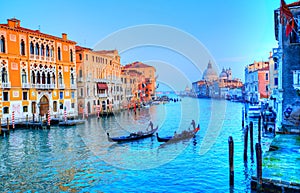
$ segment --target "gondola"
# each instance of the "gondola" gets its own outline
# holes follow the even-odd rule
[[[175,134],[174,136],[160,137],[159,137],[158,133],[156,133],[157,141],[160,142],[176,142],[181,140],[190,139],[194,137],[196,133],[200,130],[199,123],[196,129],[195,127],[194,130],[190,131],[183,131],[183,132],[179,134]]]
[[[145,138],[150,137],[158,130],[158,125],[157,127],[149,131],[144,132],[140,131],[135,133],[130,133],[130,135],[126,136],[114,137],[110,137],[109,133],[107,133],[108,141],[113,142],[122,142],[133,141]]]

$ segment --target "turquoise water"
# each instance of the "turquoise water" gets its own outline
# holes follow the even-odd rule
[[[254,160],[251,160],[249,149],[248,164],[244,165],[243,160],[243,132],[241,126],[242,117],[241,113],[243,105],[239,103],[207,99],[183,98],[181,102],[157,105],[137,111],[136,115],[131,111],[125,111],[112,117],[99,118],[92,118],[81,125],[73,127],[53,127],[49,130],[29,130],[23,129],[12,131],[9,137],[0,138],[0,192],[230,192],[250,192],[250,184],[249,180],[255,167]],[[145,129],[150,120],[160,128],[158,132],[160,136],[172,135],[175,131],[179,132],[190,127],[190,123],[193,118],[201,128],[194,140],[193,139],[172,144],[162,145],[153,137],[133,142],[117,144],[107,141],[106,132],[113,136],[125,135],[129,132]],[[230,135],[234,137],[234,148],[235,186],[231,190],[229,186],[228,150],[228,139]],[[256,143],[256,130],[254,129]]]

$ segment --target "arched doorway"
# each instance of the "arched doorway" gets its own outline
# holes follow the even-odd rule
[[[44,116],[46,113],[47,115],[47,113],[49,109],[49,102],[48,98],[44,95],[40,100],[39,105],[39,111],[41,116]]]

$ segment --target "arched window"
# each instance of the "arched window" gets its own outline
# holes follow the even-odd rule
[[[36,79],[34,71],[32,69],[31,74],[31,83],[34,84],[36,83]]]
[[[51,84],[51,79],[49,71],[47,74],[47,84]]]
[[[53,73],[52,76],[52,83],[55,84],[56,84],[55,79],[55,73]]]
[[[57,51],[58,53],[58,60],[61,60],[61,50],[59,46]]]
[[[5,67],[3,67],[2,70],[2,74],[1,75],[2,79],[2,83],[8,83],[8,78],[7,71]]]
[[[35,48],[35,54],[38,55],[39,55],[39,50],[40,48],[38,43],[36,43]]]
[[[71,74],[71,83],[73,86],[74,82],[74,76],[72,72]]]
[[[21,55],[25,55],[25,44],[23,39],[22,38],[20,45],[20,53]]]
[[[5,39],[3,35],[2,35],[0,39],[0,52],[5,53]]]
[[[22,76],[21,74],[22,78],[22,83],[27,83],[27,75],[25,69],[22,70]]]
[[[43,72],[42,75],[42,84],[46,84],[46,79],[45,72]]]
[[[62,73],[60,71],[59,73],[58,77],[59,75],[58,80],[59,84],[62,84]]]
[[[31,41],[30,44],[30,54],[34,55],[34,45]]]
[[[37,72],[37,79],[36,83],[38,84],[42,83],[40,81],[40,72]]]
[[[40,51],[41,56],[44,56],[45,54],[45,48],[43,44],[41,46],[41,53]]]
[[[49,47],[50,46],[46,45],[46,57],[49,57],[50,55]]]
[[[53,54],[54,50],[53,47],[51,47],[50,52],[50,56],[51,58],[55,56]]]
[[[70,51],[70,61],[73,62],[73,52],[71,48]]]

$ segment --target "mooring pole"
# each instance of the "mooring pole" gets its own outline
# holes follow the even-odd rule
[[[247,162],[247,153],[248,139],[248,124],[245,128],[244,135],[244,162]]]
[[[259,193],[262,189],[262,152],[261,145],[260,143],[256,143],[256,152],[257,168],[257,191],[259,191]]]
[[[259,116],[258,125],[258,143],[261,144],[261,116]]]
[[[250,142],[251,156],[252,156],[254,152],[253,139],[253,123],[251,120],[250,125]]]
[[[244,129],[244,108],[242,108],[242,126]]]
[[[234,152],[234,144],[232,136],[229,136],[228,140],[229,148],[229,170],[230,178],[229,176],[230,180],[230,186],[233,186],[234,184],[234,164],[233,160]]]

